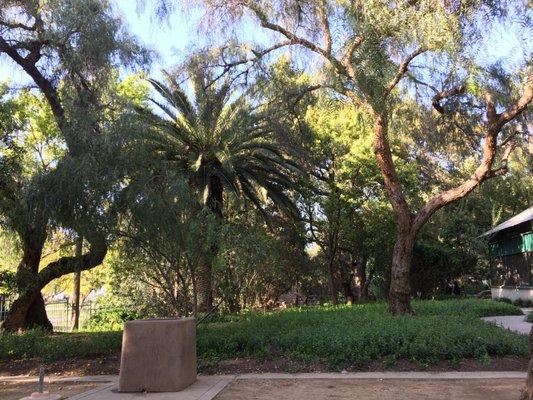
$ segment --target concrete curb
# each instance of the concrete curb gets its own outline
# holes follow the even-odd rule
[[[260,379],[349,379],[411,379],[415,380],[426,379],[436,380],[437,379],[458,380],[481,379],[524,379],[528,376],[526,372],[514,371],[489,371],[467,372],[414,372],[367,372],[345,373],[297,373],[293,374],[277,373],[251,374],[242,374],[236,376],[235,380]]]

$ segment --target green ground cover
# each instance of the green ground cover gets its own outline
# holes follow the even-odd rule
[[[528,357],[527,337],[484,323],[479,317],[494,315],[520,315],[522,310],[510,304],[486,300],[468,299],[464,300],[414,301],[415,316],[393,316],[386,314],[386,303],[371,303],[351,306],[300,308],[257,314],[250,313],[228,316],[217,316],[208,323],[200,324],[198,328],[198,353],[201,365],[214,365],[220,360],[239,357],[275,358],[281,356],[302,361],[327,363],[333,368],[349,365],[363,365],[375,360],[393,363],[400,359],[426,364],[442,361],[458,362],[467,358],[489,361],[490,357],[510,355]],[[105,331],[47,335],[39,331],[32,331],[22,334],[3,334],[0,338],[0,359],[5,360],[37,357],[47,361],[79,357],[96,357],[118,352],[121,344],[121,331]]]

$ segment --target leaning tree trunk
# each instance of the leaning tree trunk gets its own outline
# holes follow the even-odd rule
[[[410,302],[410,296],[411,292],[410,283],[410,270],[413,253],[415,239],[415,235],[411,233],[409,227],[401,226],[398,229],[398,236],[394,247],[391,270],[391,281],[389,291],[389,312],[394,315],[401,314],[413,313]]]
[[[19,331],[38,327],[48,331],[52,331],[53,327],[50,321],[48,320],[45,308],[44,300],[40,291],[35,291],[20,296],[14,301],[3,325],[3,329],[7,331]]]
[[[526,386],[523,391],[520,400],[533,400],[533,326],[530,331],[529,338],[529,357],[530,357],[528,370],[528,374],[526,384]]]
[[[21,290],[19,296],[13,303],[9,313],[3,325],[3,329],[7,331],[15,331],[24,330],[36,326],[40,326],[51,331],[52,326],[46,317],[41,291],[46,285],[55,279],[78,270],[83,271],[94,267],[101,264],[107,252],[106,238],[99,234],[94,234],[87,238],[90,244],[90,251],[82,256],[81,265],[78,257],[63,257],[58,260],[51,263],[37,273],[29,274],[24,278],[24,286],[21,286]]]
[[[47,318],[44,301],[40,290],[30,293],[26,293],[23,288],[27,287],[29,283],[36,279],[38,274],[41,256],[46,236],[46,232],[45,228],[40,229],[34,228],[29,230],[22,235],[23,257],[17,269],[17,284],[22,290],[18,298],[14,301],[4,322],[3,329],[11,331],[15,331],[38,327],[48,331],[53,329],[51,322]]]

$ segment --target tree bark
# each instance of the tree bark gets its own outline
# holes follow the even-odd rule
[[[213,269],[212,265],[213,261],[218,254],[220,245],[216,237],[213,242],[209,246],[208,254],[201,254],[197,268],[197,275],[198,312],[210,312],[213,308],[213,292],[212,281]],[[218,175],[210,175],[208,185],[208,195],[206,201],[206,205],[219,222],[223,217],[223,185]],[[215,164],[220,164],[217,160],[212,162]]]
[[[526,386],[523,391],[520,400],[533,400],[533,326],[530,331],[529,338],[529,356],[530,356]]]
[[[412,313],[410,302],[410,288],[409,275],[416,234],[412,229],[412,221],[413,217],[408,204],[403,193],[403,189],[396,172],[388,139],[388,116],[385,108],[379,113],[375,113],[374,132],[374,153],[384,181],[385,189],[396,217],[397,231],[397,236],[393,254],[391,270],[391,281],[389,293],[389,311],[393,314],[401,314]]]
[[[21,294],[12,304],[3,326],[5,330],[17,331],[23,329],[38,327],[48,331],[53,329],[51,322],[47,318],[45,307],[44,300],[39,290],[29,295]],[[17,284],[20,288],[24,288],[33,280],[37,278],[43,248],[46,237],[46,224],[37,224],[33,227],[20,233],[21,240],[23,248],[23,257],[17,269]]]
[[[354,280],[355,292],[357,301],[362,302],[360,301],[368,300],[369,295],[368,290],[369,281],[366,270],[367,260],[365,256],[361,256],[354,261],[354,269],[355,273]]]
[[[397,239],[394,247],[391,270],[391,281],[389,291],[389,312],[394,315],[409,314],[413,312],[410,302],[410,271],[415,241],[415,237],[410,231],[409,227],[399,226],[398,229]]]
[[[81,271],[77,270],[74,274],[74,284],[72,300],[72,309],[71,326],[71,330],[74,331],[79,329],[80,305],[81,278]],[[83,237],[79,236],[76,242],[76,246],[75,253],[78,260],[79,267],[81,268]]]
[[[212,290],[212,262],[207,258],[210,256],[203,254],[205,255],[201,255],[200,259],[197,265],[197,269],[196,273],[197,281],[196,285],[198,306],[197,307],[197,312],[208,312],[212,309],[213,305]]]
[[[338,290],[338,282],[337,271],[335,263],[335,254],[330,254],[328,262],[328,266],[330,282],[330,289],[331,297],[333,305],[339,305]],[[332,253],[333,251],[331,248],[330,250]]]

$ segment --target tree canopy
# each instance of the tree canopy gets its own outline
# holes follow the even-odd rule
[[[300,0],[144,2],[139,12],[152,12],[170,24],[172,13],[187,12],[199,17],[197,45],[159,73],[148,70],[154,54],[131,33],[111,1],[101,0],[12,0],[0,5],[0,58],[27,80],[0,84],[0,190],[1,290],[14,298],[3,328],[15,330],[38,325],[50,329],[44,302],[61,291],[70,291],[70,274],[83,272],[87,283],[84,296],[98,289],[109,303],[119,303],[143,315],[190,315],[217,310],[230,312],[285,303],[353,302],[386,297],[391,314],[411,313],[410,298],[442,295],[446,283],[457,279],[474,292],[492,284],[486,247],[479,235],[493,225],[527,208],[532,195],[531,156],[532,49],[524,38],[511,63],[491,58],[487,48],[495,40],[492,28],[514,26],[525,36],[533,29],[531,9],[521,1],[392,1]],[[75,255],[75,241],[82,239],[82,255]]]

